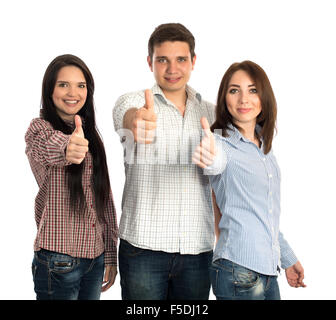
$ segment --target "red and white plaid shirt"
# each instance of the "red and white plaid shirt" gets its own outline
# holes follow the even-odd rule
[[[66,166],[72,164],[65,159],[65,152],[70,136],[53,129],[50,123],[42,119],[38,118],[32,120],[25,136],[26,146],[26,152],[34,175],[39,187],[39,191],[35,200],[35,218],[38,230],[33,249],[37,251],[42,248],[80,258],[94,258],[104,253],[106,265],[117,265],[117,245],[118,231],[116,213],[111,190],[107,205],[104,212],[106,224],[99,223],[94,204],[94,195],[91,188],[92,164],[92,156],[88,152],[85,158],[82,179],[82,184],[87,206],[84,212],[71,212],[70,207],[70,198],[66,180]]]

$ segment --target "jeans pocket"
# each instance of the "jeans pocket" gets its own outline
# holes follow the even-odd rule
[[[260,278],[258,273],[244,267],[237,265],[235,265],[233,272],[233,276],[234,284],[239,287],[248,288],[250,288],[254,286],[258,283],[259,279]]]
[[[72,257],[68,255],[57,253],[53,253],[51,254],[50,255],[50,261],[49,270],[54,273],[68,273],[74,270],[74,269],[79,263],[79,259]]]

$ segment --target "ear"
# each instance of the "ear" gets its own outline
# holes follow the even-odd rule
[[[194,68],[196,60],[196,56],[195,54],[192,60],[192,70],[194,70]]]
[[[149,56],[147,56],[147,62],[151,71],[153,72],[152,63],[151,57]]]

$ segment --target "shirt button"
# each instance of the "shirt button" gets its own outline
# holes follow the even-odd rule
[[[269,209],[269,213],[272,213],[272,209]]]
[[[272,174],[269,174],[269,178],[271,179],[272,178]]]
[[[266,158],[262,158],[263,161],[266,161]]]
[[[93,229],[95,226],[95,224],[92,224]]]

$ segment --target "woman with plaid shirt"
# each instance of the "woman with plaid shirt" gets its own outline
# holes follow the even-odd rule
[[[39,118],[33,119],[25,136],[26,144],[26,153],[39,188],[35,201],[35,218],[37,226],[37,234],[34,244],[34,256],[32,269],[37,299],[99,299],[101,291],[106,291],[114,282],[117,272],[117,219],[110,184],[105,152],[103,144],[96,126],[93,100],[94,82],[90,71],[82,60],[72,55],[63,55],[55,58],[48,67],[45,73],[42,86],[42,106]]]

